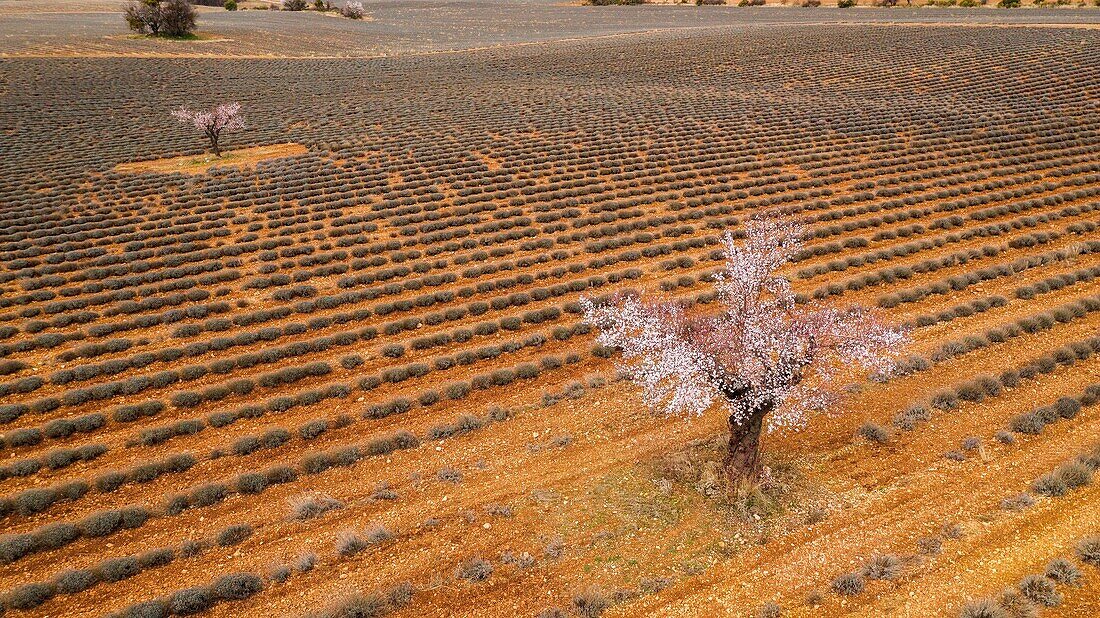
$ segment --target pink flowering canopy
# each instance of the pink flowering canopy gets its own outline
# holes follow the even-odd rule
[[[621,367],[641,387],[646,404],[670,414],[702,414],[718,401],[727,408],[731,421],[738,424],[760,409],[775,410],[768,417],[768,428],[801,428],[811,413],[825,408],[837,398],[836,381],[853,368],[888,371],[908,337],[903,330],[887,326],[873,312],[857,307],[841,308],[815,303],[797,303],[789,281],[777,272],[800,247],[801,228],[788,218],[758,217],[744,224],[744,240],[739,244],[731,232],[724,233],[725,267],[715,275],[717,298],[723,308],[715,315],[702,314],[677,301],[648,301],[634,295],[618,297],[601,306],[581,298],[587,321],[598,328],[597,343],[622,349]]]
[[[217,135],[223,132],[229,132],[245,128],[244,121],[240,113],[241,105],[237,102],[219,104],[211,110],[189,110],[181,106],[178,110],[173,110],[172,115],[183,123],[189,123],[199,130]]]

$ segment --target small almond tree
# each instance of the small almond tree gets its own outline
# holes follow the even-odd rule
[[[190,124],[205,134],[215,155],[221,157],[220,141],[222,134],[238,130],[244,128],[244,122],[240,113],[241,105],[235,102],[218,105],[210,111],[192,111],[182,107],[172,112],[172,115],[184,124]]]
[[[362,19],[364,16],[364,9],[362,3],[357,1],[349,0],[340,10],[341,15],[350,19]]]
[[[582,298],[586,320],[598,328],[597,343],[622,350],[622,368],[640,388],[648,405],[669,414],[702,414],[717,402],[725,410],[730,434],[724,465],[730,487],[757,480],[760,472],[760,439],[762,428],[802,428],[812,413],[824,409],[840,395],[835,382],[854,367],[865,371],[889,370],[908,335],[902,330],[885,325],[876,314],[858,307],[840,308],[821,304],[797,302],[788,280],[777,272],[800,247],[801,228],[792,221],[774,217],[758,217],[744,224],[744,241],[739,245],[733,233],[724,233],[725,267],[715,275],[715,288],[721,309],[711,316],[677,301],[640,299],[637,295],[622,295],[601,306]]]

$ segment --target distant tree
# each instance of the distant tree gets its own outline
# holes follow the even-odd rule
[[[641,388],[648,405],[669,414],[683,413],[700,415],[718,401],[727,413],[730,434],[724,465],[730,485],[757,479],[760,472],[760,434],[766,420],[768,428],[801,428],[813,412],[824,409],[840,395],[835,382],[851,368],[888,370],[907,337],[904,331],[886,326],[874,313],[858,307],[840,308],[814,303],[797,303],[789,281],[777,272],[799,248],[800,228],[791,221],[774,217],[759,217],[744,224],[745,240],[739,245],[730,231],[724,235],[726,264],[715,276],[715,287],[722,309],[712,316],[677,301],[645,300],[635,295],[619,296],[601,306],[582,298],[586,320],[599,329],[597,343],[621,349],[624,369]]]
[[[233,102],[219,105],[208,111],[192,111],[182,107],[172,113],[180,122],[191,125],[203,132],[209,140],[211,148],[216,156],[221,157],[220,141],[222,134],[238,130],[244,128],[244,122],[240,112],[241,107],[239,103]]]
[[[162,23],[161,9],[159,0],[131,0],[124,11],[124,16],[131,30],[143,34],[149,33],[155,36],[159,33]]]
[[[196,11],[188,0],[166,0],[161,6],[163,29],[166,35],[180,37],[190,34],[196,26]]]
[[[148,33],[155,36],[163,33],[170,36],[184,36],[191,33],[196,25],[196,12],[188,0],[131,0],[124,11],[124,17],[131,30],[144,34]]]
[[[364,9],[362,3],[360,2],[349,0],[340,10],[341,15],[350,19],[362,19],[364,15]]]

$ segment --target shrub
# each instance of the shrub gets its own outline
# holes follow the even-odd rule
[[[356,593],[333,602],[316,614],[310,614],[308,618],[379,618],[389,613],[389,607],[386,600],[376,594],[367,595]]]
[[[955,391],[947,390],[941,390],[934,394],[931,399],[932,406],[938,409],[945,410],[949,410],[958,407],[959,403],[959,398]]]
[[[400,608],[409,604],[416,592],[415,587],[409,582],[402,582],[395,585],[388,590],[386,595],[390,605],[395,608]]]
[[[204,546],[202,542],[189,539],[181,543],[179,553],[181,557],[186,558],[197,556],[204,550]]]
[[[179,494],[171,494],[166,499],[162,510],[164,514],[169,516],[176,515],[187,509],[190,505],[187,496]]]
[[[62,572],[55,577],[53,581],[57,592],[61,594],[74,594],[88,589],[95,585],[99,581],[97,573],[90,569],[71,569]]]
[[[175,557],[174,551],[170,548],[159,548],[144,552],[137,557],[138,563],[143,569],[159,567],[166,565],[173,561]]]
[[[286,565],[277,565],[270,570],[268,577],[271,581],[278,583],[284,583],[290,578],[292,571],[290,567]]]
[[[838,8],[850,8],[855,6],[856,4],[855,0],[838,0],[838,5],[837,3]]]
[[[956,389],[956,394],[960,400],[972,402],[980,402],[984,400],[986,396],[985,390],[975,381],[959,385]]]
[[[550,559],[558,559],[564,554],[565,546],[563,539],[559,537],[555,537],[548,542],[543,552],[546,557]]]
[[[1064,558],[1057,558],[1049,563],[1045,571],[1045,576],[1051,580],[1063,585],[1074,586],[1078,585],[1080,579],[1082,574],[1078,568],[1071,562]]]
[[[1017,433],[1029,435],[1038,435],[1042,433],[1045,424],[1040,416],[1034,412],[1030,412],[1015,416],[1010,422],[1010,429]]]
[[[311,453],[306,455],[302,458],[301,465],[302,469],[308,474],[317,474],[326,470],[333,466],[333,458],[327,453]]]
[[[391,488],[387,482],[381,482],[370,495],[371,500],[395,500],[398,498],[398,494]]]
[[[436,475],[437,479],[443,482],[460,483],[462,479],[462,475],[461,472],[451,467],[444,467],[438,471]]]
[[[122,615],[126,618],[167,618],[170,609],[168,600],[156,599],[154,600],[140,602],[130,605],[124,610]]]
[[[6,534],[0,537],[0,563],[6,564],[16,561],[32,551],[35,545],[35,537],[31,534],[24,533],[20,534]]]
[[[147,3],[134,0],[124,10],[124,18],[131,30],[140,34],[150,33],[154,35],[158,34],[162,26],[159,3]]]
[[[444,393],[449,399],[454,400],[460,399],[466,397],[470,392],[471,388],[469,383],[465,382],[456,382],[447,385],[444,389]]]
[[[194,587],[178,591],[170,596],[168,602],[168,607],[171,614],[182,616],[198,614],[211,608],[215,604],[216,599],[209,589],[204,587]]]
[[[572,602],[575,613],[582,618],[597,618],[603,614],[610,606],[610,602],[606,596],[598,588],[590,588],[573,596]]]
[[[1048,473],[1035,480],[1032,484],[1032,491],[1040,495],[1050,497],[1057,497],[1065,495],[1069,490],[1065,482],[1053,473]]]
[[[1063,600],[1063,596],[1056,588],[1055,582],[1045,576],[1037,575],[1029,575],[1020,582],[1017,587],[1022,594],[1029,599],[1039,605],[1047,607],[1055,607],[1061,604]]]
[[[316,563],[316,555],[312,552],[307,552],[300,555],[295,561],[295,567],[298,571],[303,573],[306,572],[311,571]]]
[[[307,7],[306,0],[283,0],[281,7],[283,11],[304,11]]]
[[[191,491],[187,499],[189,506],[196,507],[204,507],[212,505],[224,500],[228,493],[228,489],[224,484],[218,483],[211,483],[199,487]]]
[[[1036,501],[1029,495],[1025,493],[1016,496],[1005,498],[1000,503],[1001,508],[1007,510],[1018,511],[1023,510],[1033,505]]]
[[[1062,397],[1056,401],[1053,407],[1060,417],[1064,419],[1071,419],[1075,418],[1082,408],[1081,404],[1077,399],[1066,397]]]
[[[59,548],[72,542],[80,536],[81,531],[76,525],[65,522],[56,522],[54,523],[46,524],[33,535],[34,541],[34,545],[33,549],[39,551]]]
[[[122,516],[120,511],[114,510],[108,510],[95,513],[84,518],[79,525],[80,531],[84,536],[93,537],[100,537],[108,535],[114,532],[120,527]]]
[[[1069,489],[1075,489],[1090,484],[1092,480],[1093,471],[1082,462],[1074,461],[1062,465],[1057,468],[1054,473],[1066,486]]]
[[[757,618],[780,618],[782,614],[782,609],[776,602],[768,602],[759,608],[755,614]],[[812,0],[818,4],[810,6],[820,6],[820,0]],[[807,6],[804,3],[803,6]]]
[[[862,573],[867,579],[878,580],[892,580],[899,576],[901,572],[902,562],[898,557],[890,554],[881,554],[873,557],[871,561],[864,567]]]
[[[1038,618],[1039,610],[1032,601],[1013,588],[1007,588],[1000,593],[996,598],[997,605],[1008,613],[1006,618]]]
[[[886,429],[874,423],[868,422],[862,425],[858,432],[860,436],[869,441],[876,444],[883,444],[888,441],[889,435]]]
[[[340,555],[346,557],[356,554],[370,545],[357,533],[353,530],[344,530],[337,535],[335,546],[336,552]]]
[[[102,580],[108,582],[115,582],[130,578],[140,573],[142,569],[136,557],[121,557],[104,560],[97,565],[97,572]]]
[[[455,572],[455,578],[462,579],[473,582],[482,581],[486,579],[493,573],[493,566],[479,557],[473,557],[457,565]]]
[[[253,528],[250,524],[235,524],[228,526],[220,531],[217,535],[216,540],[220,546],[226,547],[238,544],[250,537],[253,533]]]
[[[56,489],[52,488],[37,488],[25,490],[15,497],[15,509],[19,514],[27,516],[39,513],[50,507],[58,498],[58,493]]]
[[[192,408],[202,403],[203,397],[198,393],[190,391],[183,391],[174,394],[171,398],[172,405],[178,408]]]
[[[249,473],[244,473],[238,476],[235,483],[237,491],[242,494],[255,494],[260,493],[267,487],[268,483],[266,476],[260,473],[253,472]]]
[[[236,0],[226,0],[223,6],[228,11],[235,11],[239,8]]]
[[[56,589],[52,583],[45,583],[37,582],[20,586],[7,593],[5,601],[6,608],[21,610],[28,610],[37,607],[51,598],[56,594]]]
[[[323,419],[318,419],[316,420],[310,421],[299,427],[298,432],[301,438],[308,440],[316,438],[329,429],[329,424],[327,420]]]
[[[920,405],[915,405],[897,414],[892,421],[895,427],[906,431],[910,431],[920,423],[925,422],[931,419],[931,414],[927,407]]]
[[[387,529],[384,526],[373,524],[365,530],[366,539],[365,539],[368,544],[374,545],[385,542],[394,538],[394,535]]]
[[[236,573],[221,576],[212,584],[211,589],[214,596],[222,600],[243,600],[261,591],[263,587],[262,580],[259,576],[249,573]]]
[[[1009,618],[1008,614],[996,603],[987,599],[968,601],[960,611],[959,618]]]
[[[315,518],[329,511],[345,507],[344,503],[325,494],[319,494],[307,495],[303,494],[289,499],[292,518],[301,520]]]
[[[262,473],[268,485],[287,483],[297,480],[298,476],[297,472],[289,466],[281,465],[277,465],[267,469]]]
[[[863,576],[858,573],[847,573],[838,576],[832,580],[831,586],[832,590],[837,594],[850,596],[862,593],[865,587],[865,582]]]
[[[1100,568],[1100,535],[1084,538],[1077,543],[1076,551],[1078,558],[1083,562],[1092,566]]]
[[[7,432],[4,437],[4,441],[8,447],[19,447],[36,445],[42,442],[43,436],[42,431],[36,428],[19,428]]]

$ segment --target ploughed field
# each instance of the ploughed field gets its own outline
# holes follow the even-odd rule
[[[1093,616],[1100,612],[1100,572],[1074,553],[1079,540],[1100,533],[1098,488],[1078,481],[1097,465],[1100,436],[1100,232],[1100,34],[1091,29],[922,26],[790,26],[663,33],[381,60],[9,59],[4,62],[0,172],[0,430],[2,434],[0,584],[8,616],[102,616],[160,598],[174,615],[298,617],[352,591],[394,596],[397,616],[530,616],[556,606],[580,615],[608,602],[607,616],[750,615],[769,601],[789,615],[954,616],[969,599],[989,597],[1064,556],[1084,574],[1044,616]],[[774,478],[756,498],[727,500],[714,496],[721,415],[686,420],[652,416],[580,319],[578,300],[630,288],[711,303],[719,234],[765,208],[802,220],[808,238],[789,275],[805,299],[878,306],[914,329],[911,353],[898,372],[853,386],[838,415],[815,418],[805,432],[769,435],[764,443]],[[117,164],[199,153],[196,137],[169,123],[170,108],[241,100],[249,128],[228,138],[228,149],[297,142],[309,152],[200,174],[115,172]],[[855,595],[841,578],[888,554]]]
[[[412,53],[434,53],[475,48],[525,44],[586,37],[611,37],[632,33],[720,26],[751,28],[798,24],[936,23],[1097,27],[1097,11],[1060,7],[1031,7],[1025,11],[990,11],[961,8],[899,7],[889,11],[808,9],[797,6],[769,6],[764,10],[746,9],[732,5],[704,7],[661,5],[625,8],[587,7],[578,2],[539,0],[365,0],[363,20],[336,19],[322,13],[257,10],[226,11],[219,8],[199,8],[199,41],[138,40],[125,34],[118,0],[50,0],[49,4],[14,0],[0,0],[0,14],[5,20],[4,36],[0,38],[0,57],[177,57],[244,58],[373,57]]]

